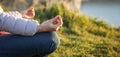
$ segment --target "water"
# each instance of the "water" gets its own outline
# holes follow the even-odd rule
[[[108,2],[86,2],[82,3],[81,7],[81,11],[86,14],[91,16],[100,17],[100,19],[104,20],[109,24],[111,24],[115,26],[116,27],[120,26],[120,2],[106,1]]]

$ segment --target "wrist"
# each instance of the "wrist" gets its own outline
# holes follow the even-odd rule
[[[38,30],[38,32],[43,32],[44,30],[42,26],[43,25],[39,25]]]
[[[38,32],[41,32],[41,25],[39,25],[38,28]]]

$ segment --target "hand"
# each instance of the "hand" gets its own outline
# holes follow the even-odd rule
[[[28,18],[33,18],[35,15],[35,11],[33,7],[29,8],[25,10],[21,11],[22,17],[25,18],[30,19]]]
[[[40,26],[38,31],[41,32],[56,31],[60,28],[61,25],[62,27],[63,22],[61,16],[57,16],[49,20],[43,22]]]

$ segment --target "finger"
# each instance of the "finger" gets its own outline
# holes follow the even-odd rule
[[[32,18],[36,15],[35,14],[34,8],[30,8],[28,11],[28,14],[26,14]]]
[[[59,22],[55,25],[58,26],[62,26],[62,23]]]
[[[58,25],[61,25],[61,27],[63,23],[62,18],[63,17],[59,16],[59,20]]]
[[[57,24],[58,26],[62,26],[63,22],[61,16],[58,15],[58,19],[56,19]]]
[[[54,25],[53,27],[53,31],[57,31],[60,27],[61,26]]]
[[[29,7],[28,10],[34,9],[34,7]]]
[[[52,22],[59,18],[59,16],[55,16],[55,17],[51,19]]]
[[[34,12],[34,8],[32,6],[31,11]]]
[[[61,16],[59,16],[59,15],[51,19],[51,22],[55,22],[63,24],[63,22]]]
[[[35,16],[35,12],[34,8],[31,8],[31,12],[33,16]]]
[[[55,28],[57,28],[61,26],[61,23],[58,23],[52,26]]]
[[[56,31],[59,30],[60,27],[58,27],[54,30]]]
[[[31,8],[27,11],[29,12],[33,12],[34,14],[34,8]]]

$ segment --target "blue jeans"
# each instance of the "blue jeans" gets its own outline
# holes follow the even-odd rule
[[[0,35],[0,57],[43,57],[47,55],[48,55],[54,51],[55,51],[58,46],[60,42],[58,37],[56,33],[54,32],[44,32],[40,33],[37,33],[33,36],[22,36],[9,34],[5,35]]]

